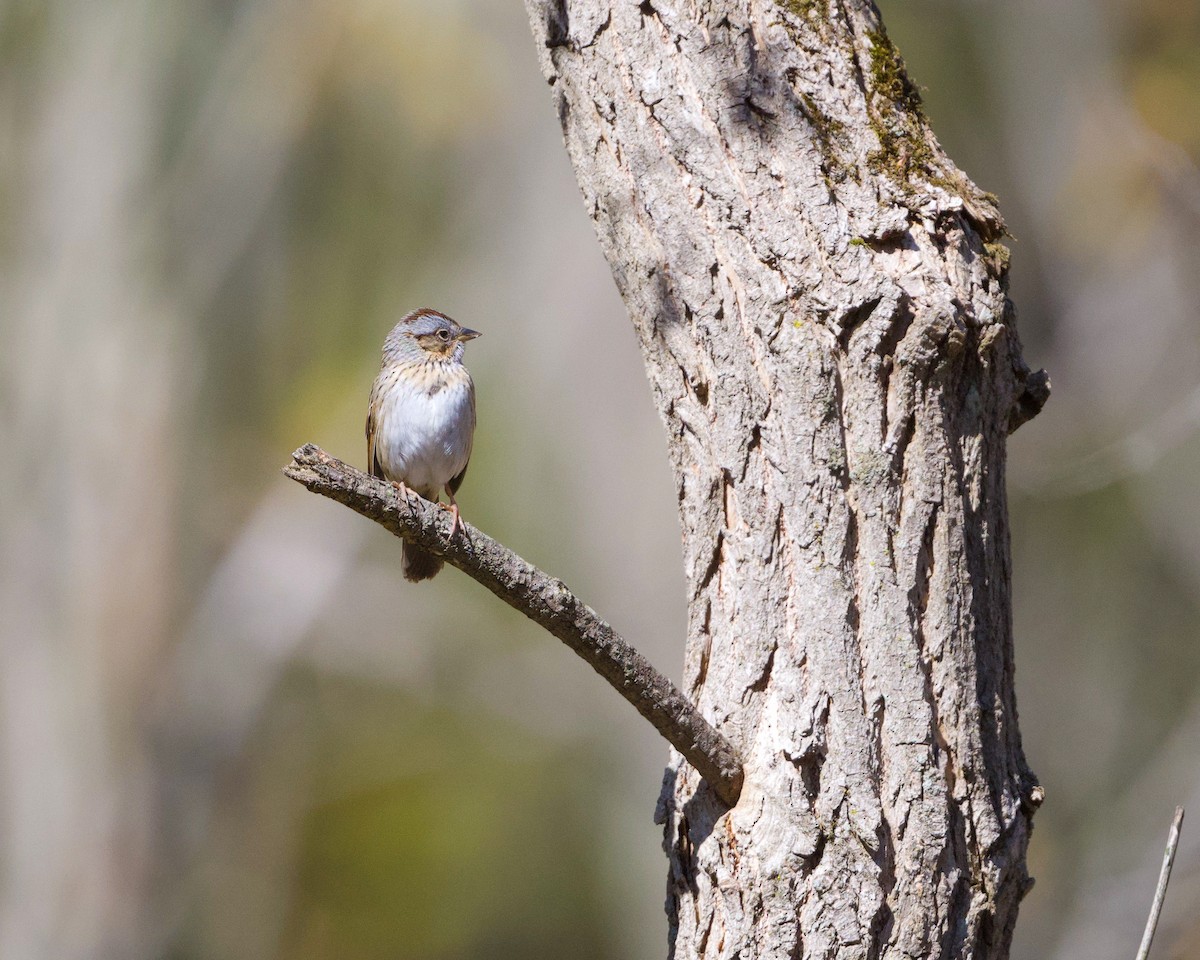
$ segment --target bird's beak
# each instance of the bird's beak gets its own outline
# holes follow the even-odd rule
[[[474,339],[482,335],[480,332],[467,328],[461,328],[459,333],[456,339],[460,341],[466,341]]]

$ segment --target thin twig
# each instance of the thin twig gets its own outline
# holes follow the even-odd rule
[[[709,783],[719,798],[730,806],[735,805],[743,783],[742,766],[732,745],[703,718],[685,695],[556,578],[541,571],[472,526],[460,520],[459,531],[451,540],[449,513],[414,495],[405,498],[394,484],[378,480],[330,456],[311,443],[293,453],[293,461],[282,472],[310,490],[340,502],[406,540],[424,547],[472,577],[514,608],[548,630],[583,658],[649,721]]]
[[[1181,827],[1184,816],[1184,808],[1177,806],[1169,835],[1158,882],[1147,923],[1137,955],[1135,960],[1147,960],[1158,923],[1180,836]]]

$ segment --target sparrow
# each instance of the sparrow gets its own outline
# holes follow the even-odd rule
[[[396,483],[407,498],[410,491],[439,504],[442,491],[448,495],[452,521],[451,538],[459,525],[459,511],[455,496],[463,480],[470,458],[476,421],[474,382],[463,362],[466,341],[481,336],[438,311],[424,307],[405,315],[384,340],[381,368],[371,388],[366,430],[370,475]],[[405,579],[415,582],[433,578],[443,567],[443,559],[407,541],[403,542],[402,569]]]

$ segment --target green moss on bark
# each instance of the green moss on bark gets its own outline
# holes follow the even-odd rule
[[[929,183],[954,191],[958,187],[939,169],[935,152],[931,144],[919,89],[909,76],[902,57],[882,27],[866,33],[871,45],[869,56],[870,85],[874,100],[869,107],[869,122],[879,142],[879,149],[868,154],[867,165],[872,172],[888,176],[898,183],[909,185],[914,174]]]
[[[922,102],[919,90],[909,77],[903,59],[883,28],[875,31],[868,31],[866,35],[872,45],[870,53],[871,78],[875,91],[889,100],[899,109],[920,115]]]
[[[824,0],[781,0],[781,6],[798,17],[808,20],[817,17],[824,11]]]

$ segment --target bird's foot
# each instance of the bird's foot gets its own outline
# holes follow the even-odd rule
[[[449,505],[444,505],[440,504],[450,511],[452,515],[452,524],[449,539],[453,538],[459,526],[460,520],[459,507],[458,509],[453,490],[446,484],[445,491],[449,499]]]
[[[448,539],[453,539],[460,523],[460,514],[457,504],[452,502],[450,505],[439,504],[450,511],[452,518],[452,524]]]

